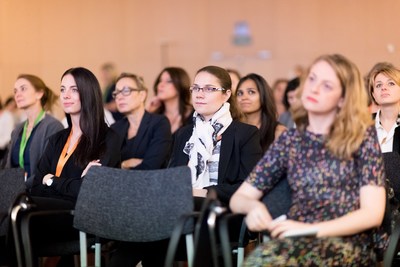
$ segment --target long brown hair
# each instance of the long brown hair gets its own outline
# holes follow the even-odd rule
[[[28,74],[21,74],[16,78],[19,79],[25,79],[29,81],[37,93],[38,92],[43,92],[43,95],[40,101],[42,108],[46,111],[52,111],[52,108],[58,97],[53,92],[44,82],[43,80],[38,77],[34,75]]]

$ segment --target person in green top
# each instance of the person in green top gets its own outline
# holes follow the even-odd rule
[[[46,146],[49,137],[55,133],[63,129],[61,122],[47,113],[51,108],[57,97],[46,85],[39,77],[29,74],[20,74],[17,79],[14,86],[14,98],[19,109],[23,110],[27,119],[16,127],[12,133],[9,153],[6,167],[15,168],[19,167],[24,169],[27,180],[27,187],[30,188],[36,166]]]

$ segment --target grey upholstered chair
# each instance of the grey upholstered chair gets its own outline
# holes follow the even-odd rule
[[[74,227],[81,231],[81,240],[83,248],[85,248],[86,233],[102,238],[121,241],[134,242],[150,242],[169,238],[175,225],[182,215],[193,211],[193,202],[190,169],[186,166],[174,168],[142,171],[138,170],[125,170],[106,167],[92,167],[84,178],[76,204],[74,216]],[[95,265],[100,267],[100,246],[96,245]],[[81,249],[81,266],[86,266],[86,249]]]
[[[8,227],[8,222],[7,217],[11,206],[14,200],[18,194],[25,191],[24,172],[21,168],[12,168],[10,169],[6,169],[0,170],[0,221],[0,237],[6,234]]]
[[[4,169],[0,170],[0,265],[2,265],[2,261],[5,261],[6,247],[6,237],[8,233],[9,225],[9,211],[11,206],[18,194],[25,191],[24,170],[19,168],[13,168],[11,169]]]

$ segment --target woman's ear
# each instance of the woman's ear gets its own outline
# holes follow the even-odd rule
[[[342,97],[341,97],[338,102],[338,107],[340,110],[343,106],[344,102],[344,98]]]
[[[226,90],[225,95],[224,93],[225,97],[226,95],[225,102],[227,102],[231,96],[232,92],[231,90]]]

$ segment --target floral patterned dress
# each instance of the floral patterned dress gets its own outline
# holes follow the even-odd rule
[[[366,132],[363,142],[350,160],[340,159],[331,154],[325,147],[324,136],[305,131],[300,133],[297,129],[291,129],[282,134],[278,140],[270,148],[247,178],[247,182],[267,194],[281,178],[286,176],[292,191],[292,205],[287,215],[291,219],[298,221],[310,223],[331,220],[342,216],[359,208],[360,197],[359,193],[362,186],[369,185],[384,186],[384,165],[375,129],[372,125]],[[314,238],[310,237],[288,238],[269,241],[259,247],[247,258],[245,266],[373,266],[376,261],[374,249],[384,246],[386,237],[381,231],[371,230],[350,236],[333,238]],[[377,241],[376,235],[380,237],[380,242]]]

